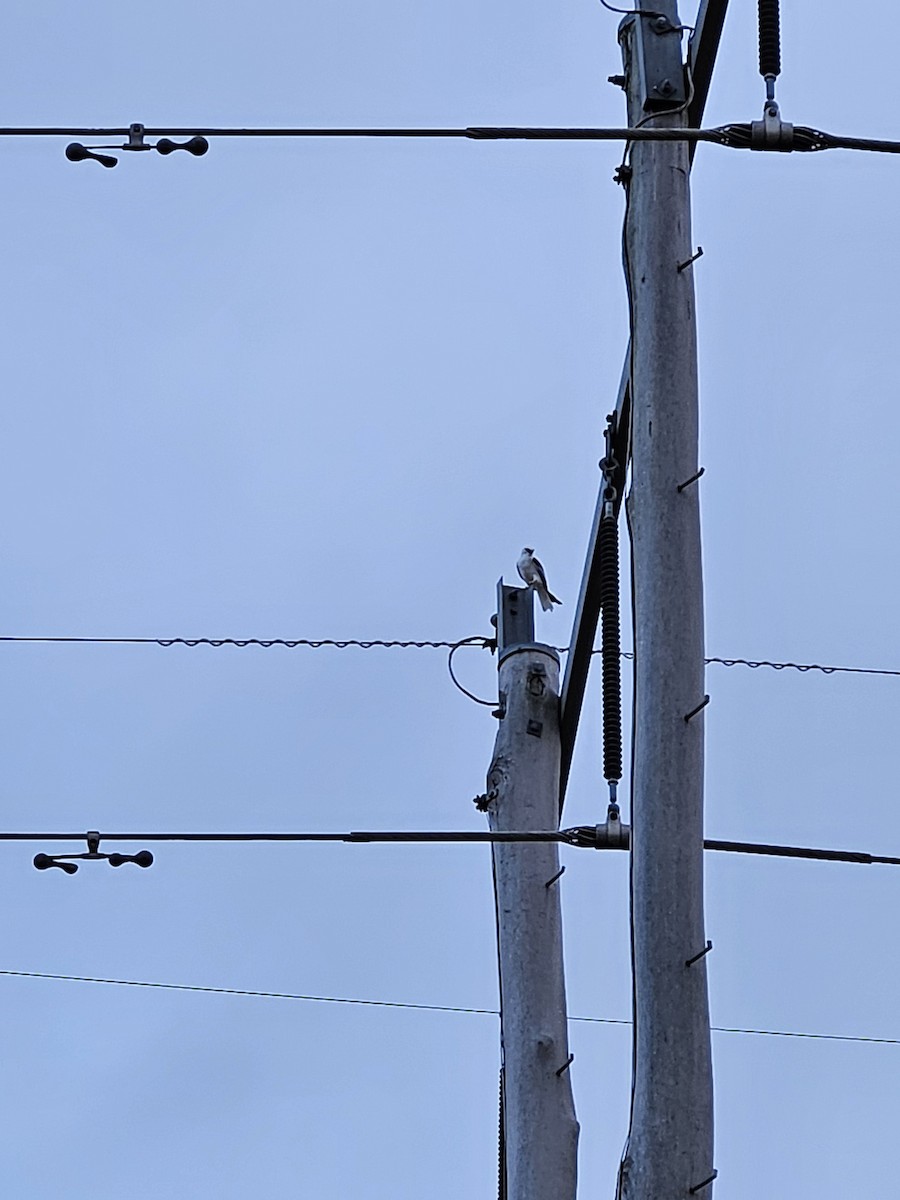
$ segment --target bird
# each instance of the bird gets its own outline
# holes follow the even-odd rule
[[[517,570],[519,575],[526,584],[535,591],[541,604],[542,609],[545,613],[553,609],[554,604],[561,605],[561,601],[549,591],[543,566],[534,555],[533,548],[524,547],[517,562]]]

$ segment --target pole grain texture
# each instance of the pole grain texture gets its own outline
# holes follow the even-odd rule
[[[631,147],[624,257],[632,308],[632,487],[626,506],[631,538],[635,634],[635,698],[631,844],[634,995],[634,1078],[630,1132],[620,1169],[619,1200],[687,1200],[692,1195],[711,1197],[713,1174],[713,1098],[706,957],[693,958],[706,946],[703,905],[703,811],[704,715],[704,632],[698,483],[678,488],[698,470],[698,388],[695,306],[692,255],[688,145],[645,142]],[[639,18],[629,18],[621,28],[631,127],[646,119],[636,42]],[[654,126],[677,129],[688,123],[685,111],[652,117]],[[675,2],[664,0],[651,7],[679,25]]]
[[[502,1088],[507,1200],[574,1200],[576,1194],[578,1129],[570,1080],[565,985],[564,981],[558,844],[493,844],[501,1002]],[[556,829],[559,821],[559,658],[551,647],[533,644],[511,648],[500,658],[499,677],[502,716],[488,778],[488,813],[491,830]]]

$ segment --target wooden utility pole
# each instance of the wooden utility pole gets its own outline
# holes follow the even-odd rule
[[[632,907],[635,1004],[635,1072],[630,1133],[620,1172],[620,1200],[707,1200],[713,1188],[713,1103],[703,904],[704,631],[698,485],[698,384],[689,184],[690,166],[687,143],[635,142],[623,178],[628,197],[624,254],[632,307],[631,398],[632,489],[626,507],[631,532],[635,618],[635,715],[632,823]],[[624,19],[621,28],[630,127],[652,120],[657,127],[683,128],[692,91],[682,65],[680,23],[675,0],[640,0],[648,14]]]
[[[492,845],[500,975],[502,1059],[501,1094],[502,1147],[501,1194],[511,1200],[575,1200],[578,1130],[571,1087],[563,961],[558,844],[548,843]],[[504,586],[498,585],[499,728],[487,784],[486,806],[492,831],[557,829],[559,821],[559,656],[552,647],[534,642],[532,590]]]

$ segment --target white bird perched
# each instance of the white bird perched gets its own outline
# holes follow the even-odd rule
[[[526,584],[536,592],[544,612],[551,611],[554,605],[563,603],[549,591],[543,566],[535,556],[532,548],[524,547],[517,562],[517,570],[519,575]]]

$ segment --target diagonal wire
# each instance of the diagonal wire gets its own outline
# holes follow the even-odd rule
[[[329,996],[285,992],[219,987],[40,972],[0,969],[0,976],[72,982],[258,998],[282,999],[308,1002],[461,1014],[499,1016],[499,1010],[494,1009]],[[714,1032],[745,1035],[891,1045],[900,1045],[900,1039],[865,1036],[811,1033],[813,1032],[712,1026]],[[582,1023],[630,1026],[631,1020],[599,1017],[570,1016],[569,1021]]]

